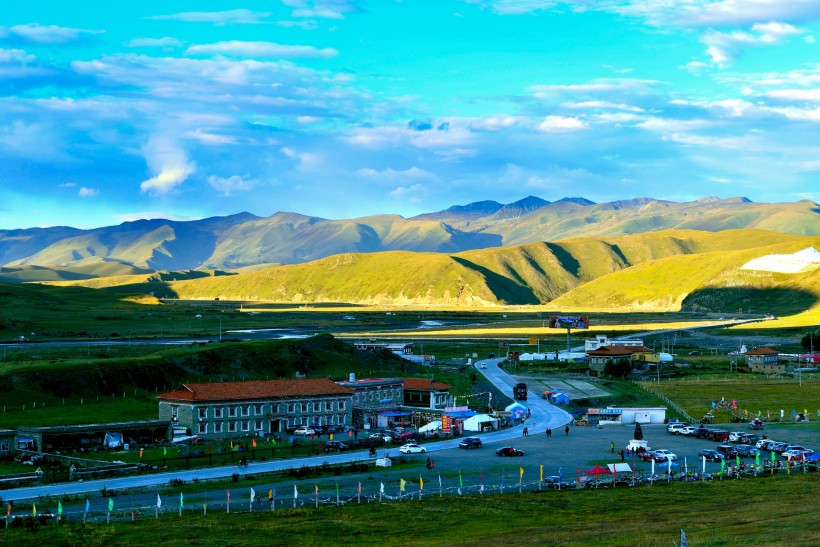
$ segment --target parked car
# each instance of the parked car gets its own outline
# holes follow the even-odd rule
[[[708,438],[708,435],[710,430],[706,428],[702,427],[699,427],[694,430],[692,436],[699,439],[704,439]]]
[[[755,443],[755,447],[761,450],[764,450],[770,441],[771,440],[765,439],[760,439]]]
[[[741,436],[745,433],[744,432],[738,431],[733,431],[729,433],[728,440],[732,442],[739,442],[740,436]]]
[[[790,445],[786,446],[785,451],[799,450],[803,451],[807,451],[810,453],[814,452],[813,451],[804,447],[800,445],[796,445],[788,444]]]
[[[770,450],[777,453],[781,453],[785,451],[788,447],[788,443],[782,442],[774,442],[769,449]]]
[[[460,441],[458,447],[465,449],[482,448],[482,440],[477,437],[468,437]]]
[[[349,446],[347,444],[337,441],[329,441],[325,443],[325,452],[331,452],[335,451],[337,452],[349,450]]]
[[[739,442],[743,444],[756,444],[760,440],[760,436],[753,434],[749,433],[745,433],[739,437]]]
[[[560,476],[554,475],[556,476],[549,476],[544,479],[544,484],[549,488],[562,489],[572,487],[571,483],[569,483],[562,481]]]
[[[404,431],[395,439],[401,442],[405,442],[414,441],[418,439],[418,433],[408,431]]]
[[[392,436],[385,432],[374,432],[369,434],[368,439],[381,439],[384,443],[388,443],[392,441]]]
[[[301,428],[297,428],[294,432],[295,435],[301,435],[306,436],[315,435],[316,431],[312,428],[306,427],[299,427]]]
[[[667,425],[667,431],[672,434],[679,434],[681,428],[688,426],[688,423],[679,422],[672,422]]]
[[[717,446],[716,450],[721,453],[726,457],[733,457],[737,456],[737,451],[734,446],[726,444],[722,444]]]
[[[812,454],[813,451],[806,449],[794,449],[784,451],[781,455],[782,457],[796,461],[802,461],[806,457]]]
[[[742,457],[754,457],[761,452],[760,450],[751,445],[745,444],[739,444],[735,446],[737,454]]]
[[[716,430],[712,429],[709,433],[709,439],[714,440],[720,442],[725,442],[729,440],[729,436],[730,432],[726,430]]]
[[[724,455],[723,454],[712,449],[703,449],[698,452],[698,457],[703,458],[705,457],[707,461],[718,462],[724,459]]]
[[[662,449],[653,451],[659,456],[660,460],[655,461],[677,461],[677,456],[669,450]]]
[[[656,459],[657,457],[656,453],[653,451],[647,451],[643,452],[640,452],[638,456],[641,460],[646,461],[651,461]]]
[[[767,439],[765,446],[762,448],[766,450],[772,451],[775,445],[779,444],[779,441],[773,440],[774,439],[769,439],[768,441]]]
[[[694,426],[686,426],[682,428],[681,428],[679,433],[680,435],[689,436],[693,436],[697,429],[699,429]]]
[[[523,451],[516,449],[512,447],[503,447],[496,450],[496,454],[499,456],[515,457],[524,455]]]
[[[425,453],[427,449],[417,444],[413,443],[409,443],[404,445],[399,448],[400,453],[404,454]]]
[[[749,425],[749,428],[755,430],[762,430],[764,427],[763,422],[759,419],[755,418]]]

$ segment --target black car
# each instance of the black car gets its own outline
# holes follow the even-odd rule
[[[708,438],[709,429],[701,427],[697,428],[696,428],[692,434],[695,438],[702,439]]]
[[[482,442],[480,438],[476,437],[468,437],[460,441],[458,447],[465,449],[482,448]]]
[[[738,440],[740,443],[754,445],[760,440],[760,436],[753,434],[745,434],[740,436]]]
[[[703,449],[698,452],[698,457],[703,458],[705,457],[707,461],[718,462],[724,459],[724,455],[719,452],[715,450],[709,449]]]
[[[349,449],[349,447],[347,444],[337,441],[329,441],[325,443],[325,449],[324,447],[325,452],[341,451],[345,451]]]
[[[733,457],[737,456],[737,451],[734,446],[726,444],[718,445],[716,450],[722,454],[726,457]]]
[[[735,448],[738,455],[744,457],[755,457],[760,451],[755,447],[751,445],[745,444],[739,444],[735,446]]]
[[[496,453],[499,456],[505,456],[512,457],[523,456],[524,452],[520,450],[516,449],[512,447],[504,447],[497,450]]]

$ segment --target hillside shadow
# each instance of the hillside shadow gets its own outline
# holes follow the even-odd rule
[[[580,262],[571,254],[559,245],[545,241],[546,248],[547,247],[559,261],[566,271],[572,274],[573,276],[578,277],[581,266]]]
[[[815,306],[820,300],[818,295],[806,290],[797,289],[773,288],[732,287],[728,288],[708,288],[695,291],[687,296],[682,303],[680,311],[705,311],[721,313],[744,313],[782,315],[792,315],[804,312]]]
[[[521,285],[510,279],[496,273],[486,268],[460,257],[452,256],[453,260],[465,267],[475,271],[483,275],[489,288],[498,300],[503,301],[508,304],[536,304],[540,303],[538,299],[531,288]]]

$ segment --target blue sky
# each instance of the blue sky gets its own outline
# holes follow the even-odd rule
[[[0,229],[63,225],[88,228],[141,218],[195,219],[247,211],[264,217],[285,210],[337,220],[392,212],[406,217],[480,200],[511,202],[532,194],[550,201],[576,195],[600,202],[646,196],[685,202],[705,196],[745,196],[758,202],[820,201],[820,45],[820,3],[815,0],[267,0],[131,2],[32,0],[6,5],[0,13]]]

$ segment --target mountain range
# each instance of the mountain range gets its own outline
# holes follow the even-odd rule
[[[480,201],[410,218],[393,215],[380,215],[343,220],[331,220],[282,211],[264,218],[247,213],[192,221],[144,220],[87,230],[64,227],[0,230],[0,282],[79,280],[122,275],[146,275],[161,271],[199,271],[207,277],[206,271],[248,272],[283,265],[300,264],[338,255],[369,253],[392,251],[451,254],[576,238],[611,237],[667,230],[693,230],[713,232],[745,228],[805,236],[820,236],[820,206],[807,200],[790,203],[759,204],[744,198],[704,198],[690,202],[670,202],[646,197],[598,204],[583,198],[566,198],[553,202],[531,196],[507,205],[492,201]]]

